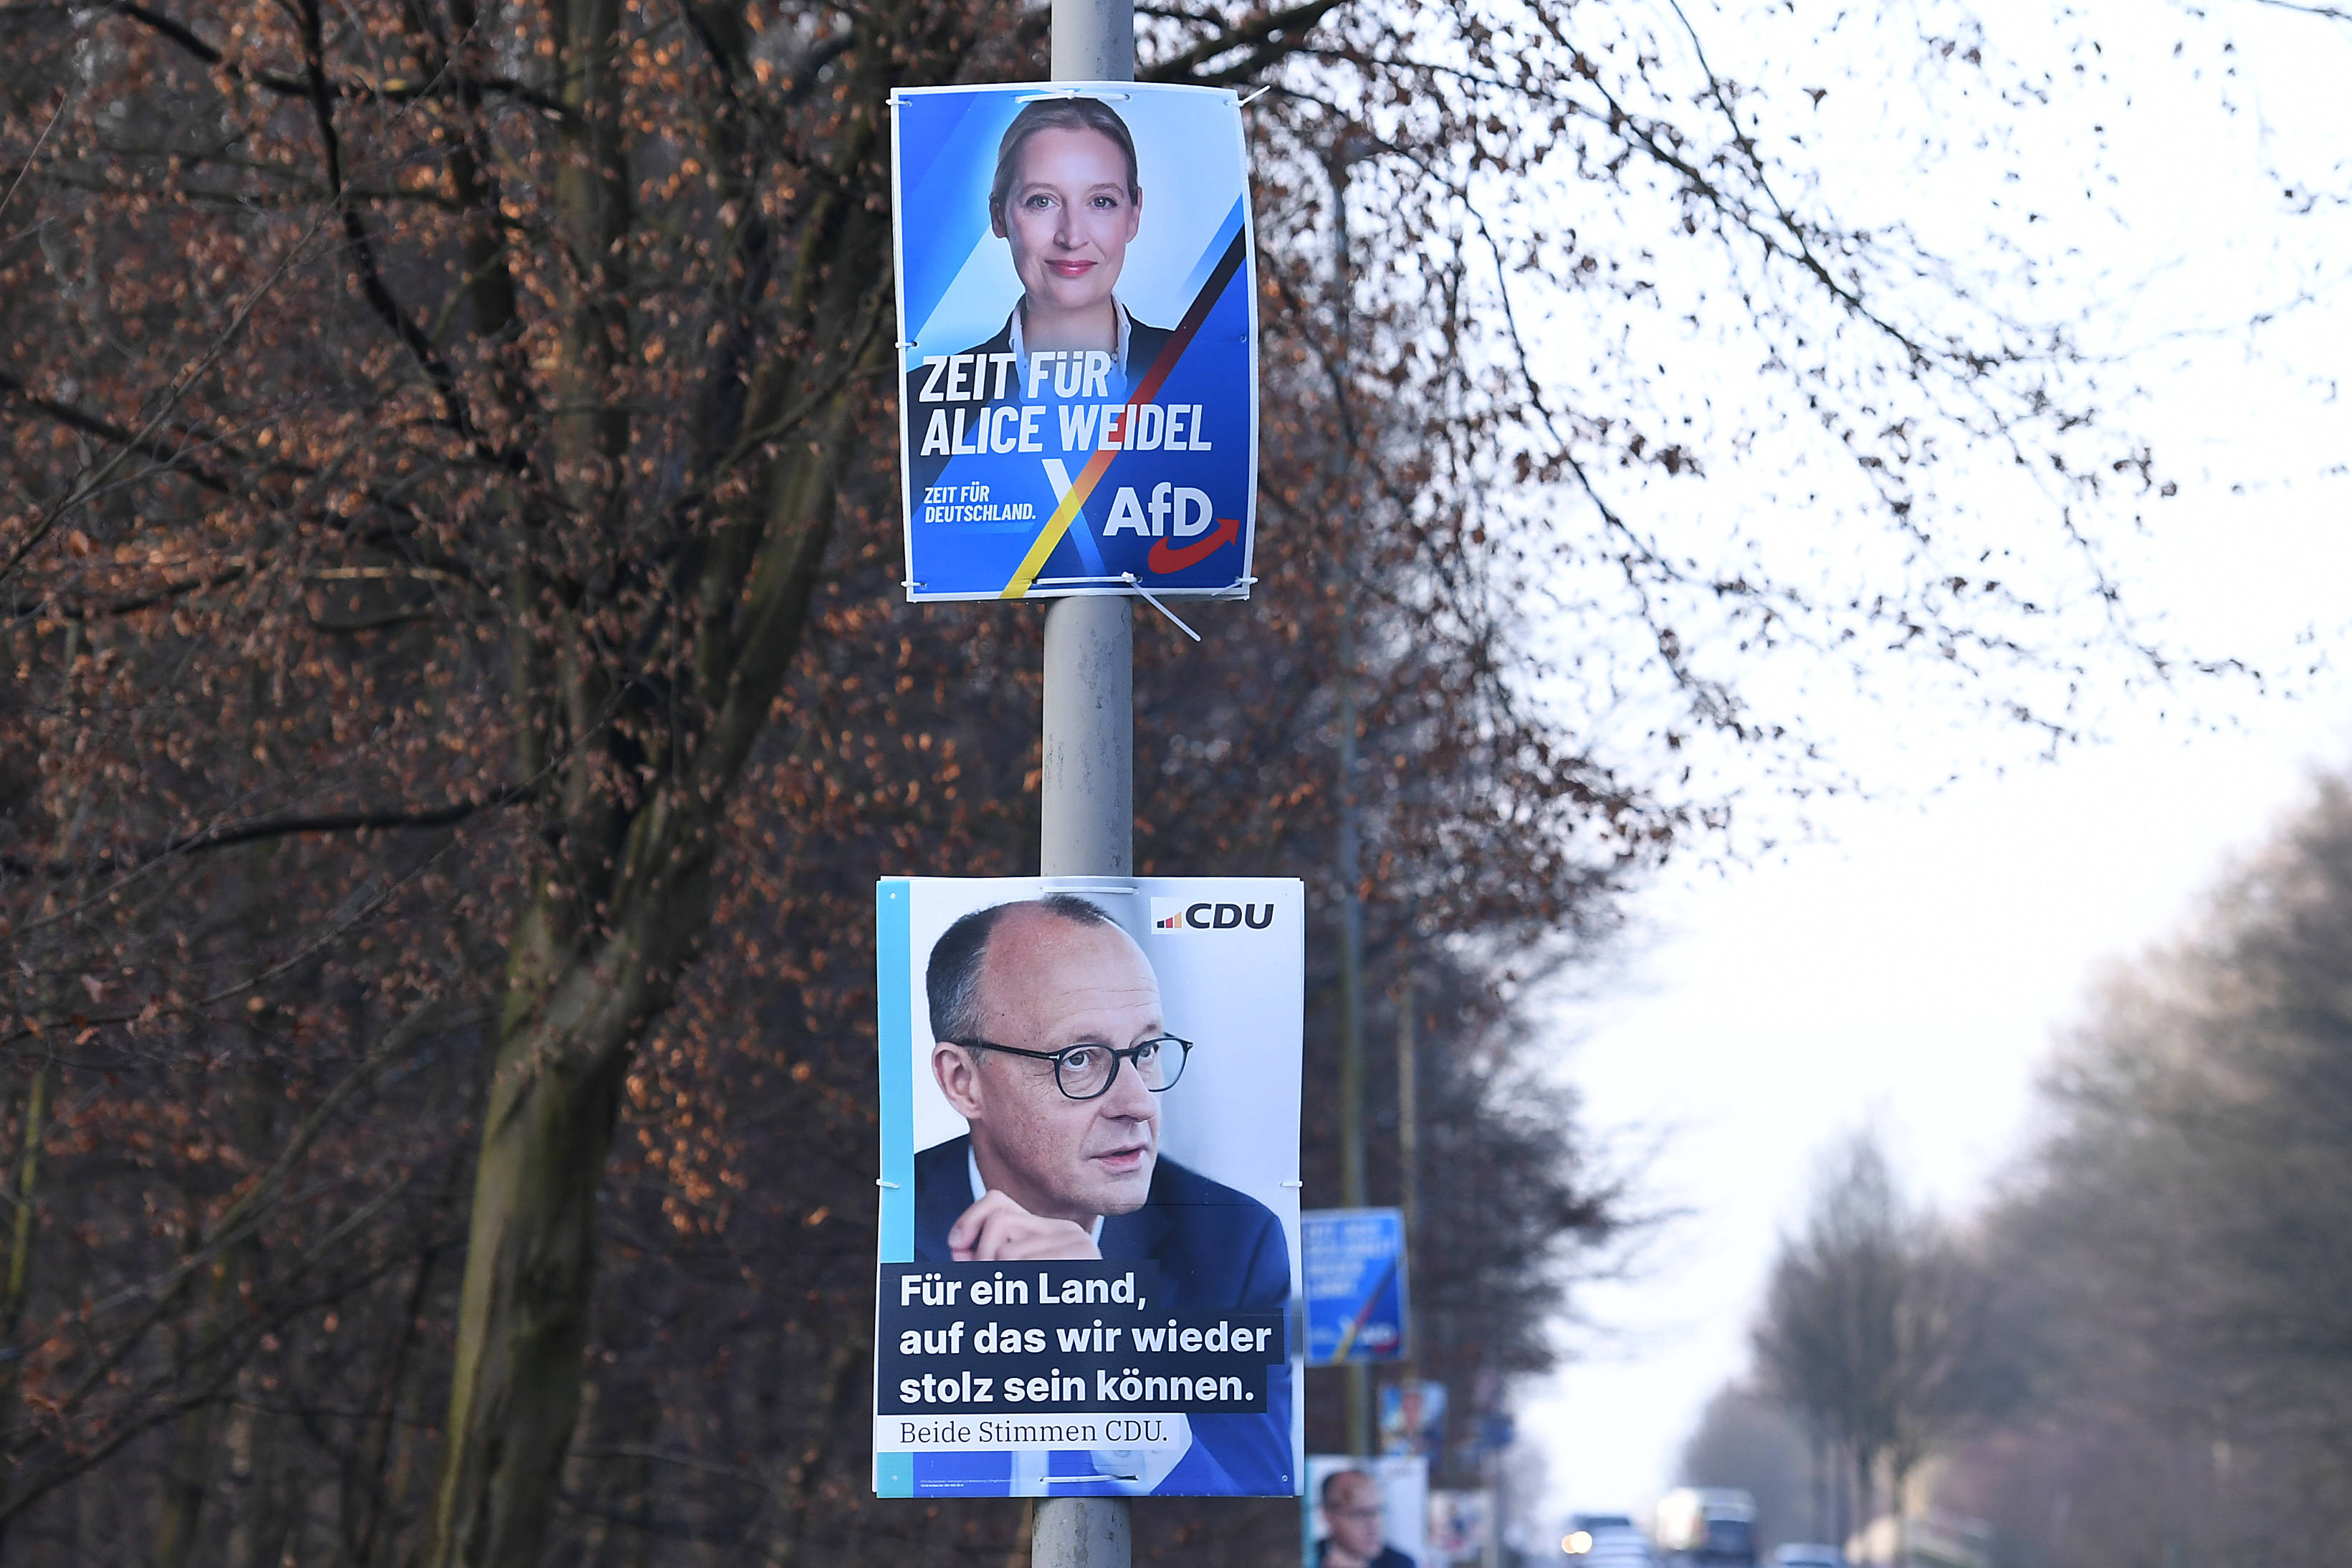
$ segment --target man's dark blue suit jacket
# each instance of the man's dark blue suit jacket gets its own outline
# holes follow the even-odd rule
[[[1153,1260],[1160,1266],[1163,1302],[1191,1311],[1247,1310],[1287,1313],[1291,1269],[1284,1231],[1273,1213],[1256,1200],[1162,1157],[1158,1160],[1146,1204],[1132,1214],[1106,1217],[1098,1244],[1105,1261]],[[1195,1414],[1189,1417],[1194,1443],[1181,1461],[1154,1489],[1167,1495],[1293,1495],[1297,1490],[1292,1465],[1290,1384],[1286,1362],[1269,1372],[1269,1406],[1264,1415]],[[947,1232],[972,1202],[967,1135],[918,1152],[915,1163],[915,1253],[919,1262],[952,1262]],[[1010,1458],[1001,1455],[917,1455],[915,1491],[1001,1496],[1010,1474]],[[1094,1468],[1084,1454],[1054,1455],[1053,1472],[1081,1475]],[[1055,1485],[1054,1494],[1118,1493],[1115,1484]]]

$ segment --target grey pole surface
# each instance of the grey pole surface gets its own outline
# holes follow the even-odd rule
[[[1341,1165],[1342,1206],[1359,1210],[1369,1203],[1366,1176],[1364,1110],[1365,1084],[1362,1024],[1363,929],[1356,788],[1358,711],[1355,694],[1353,616],[1342,557],[1338,561],[1341,595],[1338,674],[1339,816],[1335,860],[1339,890],[1340,958],[1339,991]],[[1342,1367],[1346,1453],[1365,1458],[1373,1452],[1370,1367],[1359,1360]]]
[[[1366,1179],[1364,1108],[1364,1044],[1362,1035],[1363,937],[1357,788],[1357,729],[1359,721],[1354,677],[1356,652],[1349,565],[1343,546],[1332,561],[1339,609],[1337,713],[1339,752],[1336,864],[1340,928],[1339,1026],[1340,1061],[1341,1202],[1346,1208],[1361,1208],[1370,1202]],[[1339,378],[1344,388],[1352,331],[1348,185],[1357,139],[1349,136],[1330,151],[1327,166],[1334,197],[1333,297],[1338,330]],[[1370,1368],[1360,1361],[1343,1367],[1345,1447],[1349,1456],[1369,1457],[1373,1451]],[[1353,453],[1345,453],[1339,476],[1344,483]]]
[[[1121,595],[1057,599],[1047,611],[1044,660],[1040,869],[1045,876],[1124,876],[1132,874],[1132,605]],[[1131,1568],[1130,1505],[1126,1498],[1045,1498],[1037,1503],[1031,1538],[1032,1568]],[[1134,73],[1134,0],[1053,0],[1051,69],[1058,80],[1132,80]]]
[[[1132,874],[1132,611],[1125,595],[1057,599],[1047,612],[1045,640],[1040,871],[1045,876],[1125,876]]]
[[[1130,1513],[1129,1500],[1122,1498],[1051,1498],[1039,1500],[1032,1537],[1032,1568],[1129,1568],[1131,1562]]]
[[[1132,0],[1052,0],[1051,72],[1055,80],[1134,80],[1134,16]]]
[[[1409,950],[1401,984],[1397,1039],[1398,1145],[1402,1234],[1402,1269],[1409,1302],[1416,1278],[1412,1266],[1413,1244],[1418,1232],[1417,1012],[1413,973]],[[1419,1344],[1412,1344],[1402,1372],[1408,1377],[1414,1376]]]
[[[1044,671],[1041,874],[1048,876],[1132,875],[1132,608],[1127,595],[1057,599],[1047,612]],[[1057,80],[1132,80],[1135,30],[1132,0],[1053,0],[1051,68]]]

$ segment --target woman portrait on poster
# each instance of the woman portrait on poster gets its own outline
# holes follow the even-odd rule
[[[1108,352],[1129,386],[1149,368],[1170,332],[1135,321],[1115,293],[1129,246],[1139,229],[1144,204],[1134,143],[1127,124],[1106,101],[1076,97],[1032,101],[1018,113],[1002,141],[989,205],[992,233],[1006,240],[1024,292],[1002,331],[986,345],[1021,355],[1042,350]]]
[[[1042,99],[1023,106],[1002,138],[987,203],[992,234],[1005,240],[1023,292],[998,333],[951,358],[946,370],[927,363],[907,373],[905,392],[911,430],[923,429],[919,412],[927,404],[1022,402],[1030,382],[1032,353],[1055,352],[1051,371],[1036,377],[1036,395],[1111,401],[1122,398],[1152,364],[1171,333],[1134,319],[1116,293],[1128,249],[1141,226],[1143,198],[1133,137],[1122,118],[1102,100],[1076,96]]]

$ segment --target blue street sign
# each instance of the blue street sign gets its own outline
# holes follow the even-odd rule
[[[1407,1321],[1402,1213],[1392,1208],[1311,1211],[1301,1215],[1301,1242],[1304,1266],[1307,1357],[1309,1365],[1389,1362],[1402,1359],[1407,1349]]]

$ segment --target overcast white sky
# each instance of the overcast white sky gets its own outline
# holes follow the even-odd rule
[[[2208,704],[2218,731],[2160,717],[2152,702],[2108,713],[2104,743],[2037,764],[1990,727],[1900,725],[1880,706],[1815,709],[1879,796],[1807,807],[1822,837],[1745,867],[1682,866],[1639,896],[1624,973],[1596,999],[1559,1008],[1590,1122],[1633,1144],[1664,1132],[1644,1196],[1688,1212],[1660,1233],[1638,1280],[1587,1293],[1580,1306],[1608,1331],[1575,1331],[1580,1361],[1519,1400],[1522,1434],[1549,1455],[1553,1510],[1649,1507],[1707,1394],[1745,1366],[1747,1324],[1779,1235],[1801,1220],[1818,1150],[1865,1122],[1881,1128],[1915,1188],[1951,1213],[1966,1213],[2025,1140],[2034,1076],[2103,963],[2131,955],[2180,926],[2204,889],[2303,796],[2311,767],[2352,761],[2352,687],[2332,669],[2300,682],[2292,697],[2217,686]],[[2130,413],[2183,487],[2127,563],[2142,605],[2164,611],[2182,640],[2284,668],[2315,648],[2351,668],[2352,415],[2332,380],[2352,359],[2351,237],[2338,207],[2295,218],[2264,164],[2280,161],[2350,188],[2352,28],[2225,0],[2204,24],[2155,0],[2095,0],[2085,7],[1987,7],[1994,39],[2062,61],[2060,35],[2098,37],[2117,87],[2086,104],[2118,176],[2097,222],[2078,216],[2084,247],[2125,245],[2114,268],[2147,280],[2122,328],[2147,398]],[[2270,328],[2178,336],[2301,291],[2312,295]],[[2214,69],[2172,58],[2170,43],[2185,37]],[[1693,17],[1721,33],[1739,19],[1729,10]],[[1842,81],[1831,97],[1868,99],[1871,83]],[[1945,246],[1968,222],[1945,205]]]

